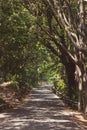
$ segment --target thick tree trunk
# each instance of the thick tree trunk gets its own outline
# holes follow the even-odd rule
[[[81,66],[81,63],[80,66],[76,65],[76,69],[75,73],[78,87],[78,111],[83,111],[83,70]]]
[[[87,76],[85,66],[86,66],[84,61],[85,57],[83,53],[81,52],[80,51],[78,59],[80,62],[79,61],[80,65],[79,63],[79,69],[81,74],[79,78],[79,91],[81,91],[82,98],[85,99],[82,101],[84,101],[82,105],[83,105],[83,109],[86,116],[87,112]],[[78,28],[80,33],[79,34],[79,43],[81,47],[86,47],[87,43],[86,45],[87,39],[85,29],[86,29],[85,18],[86,18],[85,15],[85,5],[84,0],[78,0],[79,10],[78,11],[80,12],[78,13],[79,15],[78,14],[79,18]],[[80,35],[81,34],[83,35]]]
[[[87,119],[87,73],[85,72],[83,77],[83,81],[84,91],[84,113]]]
[[[68,81],[68,93],[67,94],[70,98],[71,99],[75,98],[74,97],[74,95],[76,91],[74,90],[76,90],[76,86],[75,73],[75,64],[71,63],[73,62],[68,62],[70,63],[67,63],[65,67]]]
[[[80,62],[79,66],[76,66],[76,79],[78,83],[78,109],[79,111],[83,111],[86,116],[87,112],[87,76],[86,72],[84,68],[83,59],[82,62],[80,58]]]
[[[84,107],[84,113],[87,119],[87,84],[85,87],[85,107],[84,105],[85,109]]]
[[[86,84],[84,91],[85,89],[85,101],[84,104],[85,102],[84,107],[84,113],[87,117],[87,86]]]
[[[82,81],[82,77],[79,77],[78,84],[78,111],[83,111],[83,94],[82,96],[83,88]]]
[[[75,73],[75,67],[76,69],[75,65],[76,67],[75,63],[73,63],[72,59],[66,55],[62,55],[61,58],[61,60],[63,64],[65,67],[68,84],[67,89],[67,97],[68,95],[70,99],[73,99],[74,95],[76,92],[76,86]]]

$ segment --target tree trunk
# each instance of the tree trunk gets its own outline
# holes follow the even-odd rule
[[[83,64],[83,60],[80,59],[80,61],[79,65],[76,66],[76,79],[78,83],[78,109],[79,111],[83,111],[86,116],[87,112],[87,76],[84,66],[86,65]]]
[[[68,81],[68,93],[67,93],[71,100],[72,99],[74,98],[74,95],[76,91],[76,86],[75,73],[75,64],[71,63],[73,62],[68,62],[70,63],[67,63],[65,67]]]
[[[83,98],[82,100],[83,96],[82,93],[83,91],[82,78],[83,77],[79,76],[78,85],[78,111],[83,111]]]
[[[87,84],[85,87],[85,101],[84,112],[86,119],[87,117]]]
[[[79,65],[76,65],[76,72],[75,70],[76,79],[78,87],[78,111],[83,111],[83,72],[82,63],[80,61]],[[81,60],[81,59],[80,58],[80,60]]]
[[[73,97],[76,92],[76,86],[75,73],[75,67],[76,69],[75,65],[76,67],[75,63],[73,63],[72,59],[69,59],[71,58],[66,55],[62,55],[61,58],[61,60],[62,62],[65,67],[67,78],[68,82],[67,91],[67,97],[68,95],[70,99],[73,99]]]
[[[83,79],[84,92],[83,95],[84,93],[84,112],[86,119],[87,117],[87,75],[86,71],[85,71]]]

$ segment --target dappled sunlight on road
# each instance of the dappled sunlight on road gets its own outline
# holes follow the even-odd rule
[[[65,108],[64,104],[60,99],[60,98],[53,94],[52,93],[49,86],[47,86],[45,87],[35,88],[30,96],[30,98],[26,100],[26,103],[22,106],[13,110],[8,111],[8,113],[4,113],[0,114],[0,130],[84,130],[80,128],[80,127],[73,123],[71,119],[69,118],[71,117],[73,113]]]

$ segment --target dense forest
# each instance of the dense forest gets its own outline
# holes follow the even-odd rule
[[[0,84],[10,81],[13,85],[19,89],[31,89],[32,87],[41,85],[41,81],[52,83],[54,89],[60,91],[63,95],[68,96],[71,100],[78,101],[78,110],[83,112],[87,115],[87,1],[85,0],[27,0],[0,0]]]

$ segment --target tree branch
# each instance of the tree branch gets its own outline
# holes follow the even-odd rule
[[[52,40],[59,49],[62,54],[65,54],[71,58],[76,65],[77,62],[76,60],[71,53],[66,49],[68,48],[64,48],[66,47],[59,41],[57,40],[59,39],[57,39],[51,34],[40,25],[38,24],[42,31],[46,33],[44,34],[47,34],[51,40],[51,42]]]

